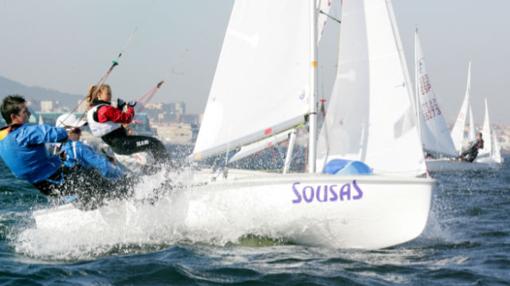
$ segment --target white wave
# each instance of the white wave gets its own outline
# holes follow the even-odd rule
[[[135,187],[135,193],[133,199],[110,201],[104,206],[92,211],[81,211],[70,205],[34,212],[37,222],[20,231],[15,241],[15,250],[28,256],[55,259],[85,259],[117,251],[129,252],[150,246],[166,246],[182,242],[194,242],[222,245],[232,242],[236,243],[243,235],[252,234],[271,235],[271,229],[262,222],[253,221],[248,213],[238,213],[245,199],[241,197],[229,202],[221,202],[206,194],[194,195],[193,189],[181,188],[167,189],[155,199],[153,190],[159,187],[171,177],[173,182],[172,186],[186,184],[187,173],[174,174],[163,171],[155,175],[145,177]],[[236,203],[238,207],[232,208],[232,203]],[[257,202],[247,202],[253,204]]]

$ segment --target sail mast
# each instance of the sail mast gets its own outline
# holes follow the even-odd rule
[[[316,106],[317,98],[317,93],[316,93],[318,73],[317,50],[318,50],[317,43],[317,17],[316,0],[310,0],[311,23],[311,27],[310,31],[311,35],[310,39],[311,55],[312,56],[311,63],[311,67],[313,70],[310,77],[309,91],[310,97],[309,129],[309,137],[308,160],[308,173],[315,173],[316,169],[317,141],[317,104]]]

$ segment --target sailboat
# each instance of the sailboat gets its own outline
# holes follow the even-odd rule
[[[387,0],[345,1],[343,5],[339,55],[339,68],[330,106],[319,139],[317,135],[317,84],[318,4],[313,0],[237,0],[234,4],[207,104],[203,121],[191,159],[198,161],[212,156],[233,152],[237,149],[306,125],[309,132],[307,173],[283,173],[227,169],[210,181],[209,170],[197,170],[191,186],[179,195],[179,207],[186,214],[181,222],[187,233],[208,233],[208,237],[225,236],[223,230],[225,225],[234,230],[229,236],[232,241],[248,234],[278,238],[295,243],[340,248],[376,249],[397,245],[414,239],[421,234],[427,223],[435,181],[425,176],[426,172],[411,96],[412,91],[391,3]],[[373,175],[342,176],[322,173],[322,168],[337,158],[360,160],[372,167]],[[63,214],[53,217],[38,212],[35,216],[37,225],[52,227]]]
[[[503,161],[500,150],[501,149],[495,130],[492,130],[490,122],[489,110],[488,105],[487,98],[485,98],[485,113],[483,127],[482,132],[484,140],[484,148],[480,150],[476,160],[477,163],[482,163],[491,164],[495,166],[495,167],[499,167]]]
[[[419,123],[424,152],[435,157],[455,157],[459,154],[456,150],[445,119],[434,91],[433,91],[429,76],[426,69],[425,61],[420,39],[416,29],[415,36],[415,78],[417,110],[418,112],[417,116]]]
[[[306,124],[309,130],[308,155],[308,173],[274,173],[245,170],[228,170],[222,178],[195,189],[187,194],[194,207],[203,207],[217,202],[228,206],[231,217],[218,216],[190,219],[187,226],[198,230],[210,225],[237,224],[245,232],[259,235],[280,236],[297,243],[343,248],[362,248],[371,249],[393,246],[416,238],[423,230],[427,221],[435,181],[429,178],[416,178],[426,172],[418,131],[413,120],[413,109],[407,71],[390,2],[382,0],[348,1],[343,3],[339,56],[339,69],[331,101],[322,130],[317,143],[316,109],[317,65],[317,11],[313,0],[245,0],[235,2],[220,56],[201,127],[192,157],[197,160],[228,152]],[[340,176],[322,173],[322,168],[330,161],[338,158],[360,160],[372,167],[374,175]]]
[[[463,151],[464,146],[475,139],[475,131],[472,107],[470,103],[471,83],[471,63],[469,63],[467,80],[467,84],[465,96],[455,124],[451,132],[451,137],[458,155]],[[427,160],[427,167],[430,172],[472,171],[489,170],[500,167],[494,160],[478,159],[473,162],[466,162],[453,158],[443,157],[445,158]],[[484,149],[480,150],[477,158],[489,156],[483,155],[488,145],[492,145],[491,141],[491,132],[483,131],[485,143]],[[490,124],[488,118],[488,108],[486,104],[486,124]],[[466,133],[466,123],[468,120],[468,128]]]
[[[460,153],[466,143],[470,140],[474,139],[474,127],[473,116],[471,107],[470,103],[471,83],[471,62],[469,63],[468,72],[467,83],[465,96],[460,110],[453,128],[451,132],[451,136],[454,142],[457,152]],[[467,118],[469,114],[469,124],[468,135],[465,131]]]

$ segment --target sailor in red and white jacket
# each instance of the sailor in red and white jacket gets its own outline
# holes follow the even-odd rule
[[[135,114],[134,106],[137,104],[134,100],[127,103],[118,98],[116,107],[111,105],[112,94],[110,86],[102,84],[97,91],[95,86],[91,87],[88,98],[90,108],[87,114],[87,118],[88,124],[93,135],[97,137],[101,137],[104,142],[110,146],[115,153],[122,155],[128,155],[139,152],[145,151],[150,152],[156,161],[165,161],[169,159],[168,153],[165,147],[158,139],[147,136],[139,136],[129,135],[123,124],[128,124],[132,122]],[[127,104],[127,108],[124,112],[124,110]]]

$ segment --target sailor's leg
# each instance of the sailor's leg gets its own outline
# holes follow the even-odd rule
[[[168,152],[162,142],[155,138],[146,136],[127,136],[113,141],[112,148],[114,152],[122,155],[126,155],[146,151],[151,153],[151,154],[157,162],[164,162],[170,159]]]

